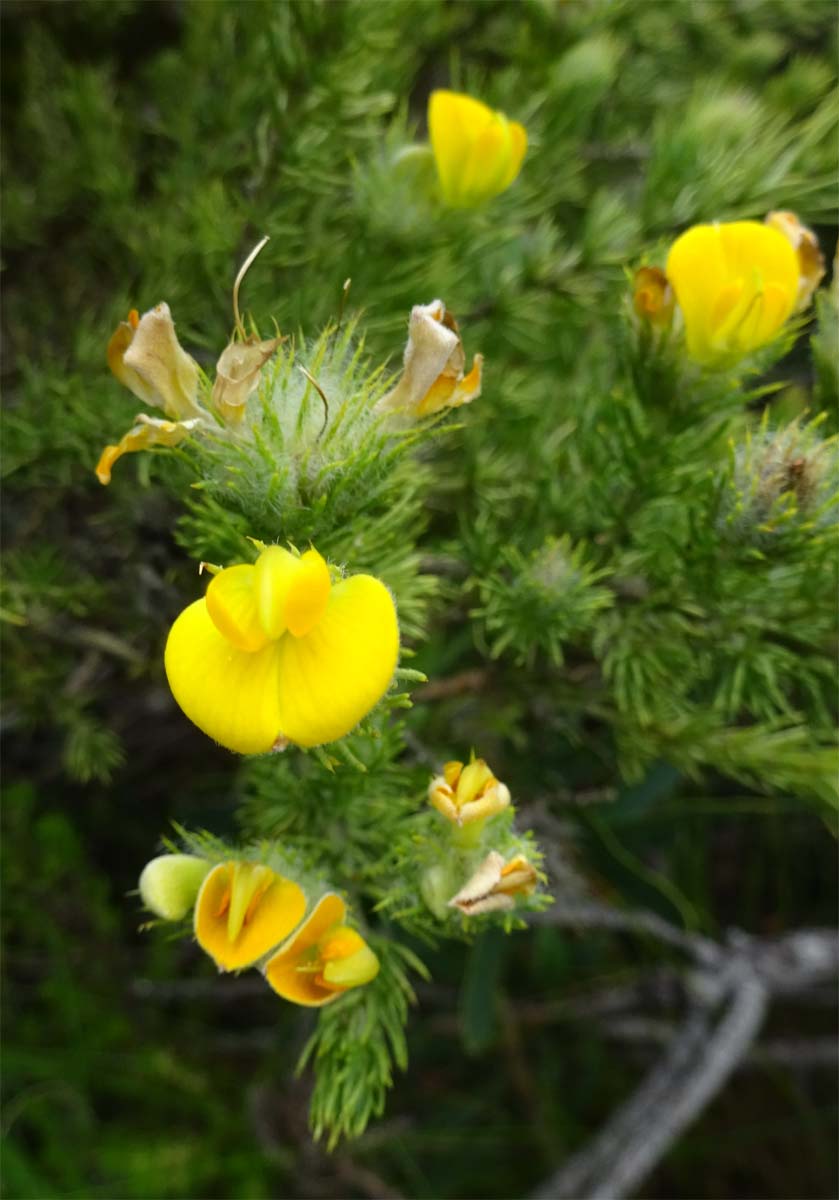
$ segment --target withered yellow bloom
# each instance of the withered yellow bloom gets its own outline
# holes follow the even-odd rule
[[[370,575],[356,575],[333,582],[327,563],[314,548],[299,556],[276,545],[265,548],[255,564],[237,564],[213,577],[204,598],[193,603],[174,621],[165,650],[165,668],[174,697],[189,719],[221,745],[242,754],[263,753],[293,743],[306,748],[341,739],[380,701],[392,678],[398,657],[399,637],[395,606],[386,586]]]
[[[531,895],[538,885],[538,873],[524,855],[516,855],[507,862],[498,852],[492,850],[470,879],[449,902],[449,906],[457,908],[466,915],[477,915],[490,912],[513,910],[517,897]]]
[[[198,399],[199,367],[179,344],[168,304],[160,303],[141,317],[133,309],[111,337],[107,351],[107,360],[113,374],[143,402],[163,410],[167,419],[154,418],[140,414],[131,430],[116,444],[105,446],[96,468],[96,474],[102,484],[109,484],[113,465],[122,455],[158,445],[174,446],[195,430],[203,414]]]
[[[518,176],[527,148],[527,134],[523,126],[468,95],[445,90],[436,90],[430,94],[428,109],[428,126],[442,194],[447,204],[457,207],[471,207],[481,204],[506,190]]]
[[[480,396],[483,355],[475,354],[471,371],[464,377],[466,358],[456,321],[440,299],[430,304],[413,306],[409,323],[409,335],[403,358],[403,373],[395,387],[375,405],[378,412],[399,411],[418,418],[431,415],[447,407],[458,407]]]
[[[476,759],[465,765],[461,762],[454,761],[444,764],[443,774],[432,779],[428,791],[429,803],[446,818],[459,826],[495,815],[505,809],[510,803],[510,794],[508,788],[496,779],[484,760]]]
[[[204,951],[211,956],[221,971],[237,971],[252,965],[279,945],[302,920],[306,907],[305,895],[297,884],[279,875],[266,866],[248,861],[222,863],[211,870],[204,881],[195,904],[194,927],[196,939]]]
[[[770,212],[765,219],[765,224],[777,230],[787,238],[795,250],[798,257],[799,269],[798,289],[795,306],[795,312],[802,311],[808,305],[825,274],[825,261],[817,237],[813,231],[801,223],[796,214],[790,211],[781,210]]]
[[[799,259],[789,240],[776,229],[752,220],[693,226],[678,238],[670,250],[665,268],[684,320],[689,355],[704,365],[726,365],[772,341],[795,308],[799,283]]]
[[[329,892],[318,903],[303,925],[265,965],[264,972],[269,985],[283,998],[304,1006],[319,1007],[337,999],[345,991],[371,981],[379,972],[379,960],[358,932],[346,925],[346,905],[338,895]]]

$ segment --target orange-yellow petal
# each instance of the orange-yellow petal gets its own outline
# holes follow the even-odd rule
[[[190,435],[198,424],[197,419],[176,422],[150,417],[144,414],[138,414],[135,426],[115,445],[108,445],[103,450],[95,470],[98,480],[104,485],[110,484],[113,464],[125,454],[141,451],[157,445],[171,447],[176,445]]]
[[[322,964],[317,946],[330,930],[342,924],[346,915],[346,904],[337,894],[327,893],[318,903],[308,918],[300,928],[265,965],[264,972],[269,985],[282,997],[303,1006],[318,1007],[338,998],[339,992],[318,982]]]
[[[195,936],[202,949],[212,957],[220,969],[226,971],[240,970],[252,965],[281,943],[297,926],[304,916],[306,905],[304,894],[297,884],[257,864],[230,862],[215,867],[206,878],[196,901],[194,922]],[[258,888],[252,892],[248,908],[237,922],[232,936],[230,929],[230,912],[237,885],[244,880],[247,889],[255,872],[263,872],[257,878]]]

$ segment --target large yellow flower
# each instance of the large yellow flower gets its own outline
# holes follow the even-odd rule
[[[166,645],[165,664],[172,693],[183,711],[200,729],[229,749],[245,754],[262,753],[293,743],[308,748],[342,738],[374,707],[387,689],[396,667],[399,639],[395,607],[388,589],[377,579],[363,574],[333,582],[327,564],[314,548],[298,556],[278,546],[268,546],[254,564],[240,564],[222,571],[213,578],[204,599],[194,602],[175,620]]]
[[[428,120],[431,143],[443,196],[448,204],[458,207],[469,207],[481,204],[504,191],[518,176],[527,148],[527,135],[523,126],[468,95],[437,89],[429,97]]]
[[[379,973],[379,960],[358,932],[345,925],[346,907],[342,899],[334,893],[328,893],[318,903],[303,925],[265,965],[265,977],[273,989],[283,998],[304,1006],[318,1007],[335,1000],[346,990],[369,982]]]
[[[798,293],[799,267],[797,254],[787,238],[776,229],[752,220],[693,226],[678,238],[669,251],[665,272],[674,290],[684,320],[688,352],[698,362],[709,365],[730,363],[771,341],[794,310]]]

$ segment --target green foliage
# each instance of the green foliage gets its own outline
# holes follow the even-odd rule
[[[380,954],[381,971],[373,983],[348,995],[324,1011],[315,1032],[302,1053],[298,1067],[301,1071],[311,1061],[318,1072],[311,1103],[311,1128],[316,1139],[325,1138],[331,1150],[342,1137],[359,1137],[371,1119],[382,1114],[388,1089],[392,1086],[394,1067],[405,1071],[408,1059],[404,1029],[409,1007],[416,1000],[407,974],[410,970],[427,979],[427,972],[420,960],[404,946],[382,940],[375,944]]]

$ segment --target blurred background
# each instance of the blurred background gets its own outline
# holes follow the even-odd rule
[[[174,707],[161,670],[166,629],[194,588],[183,483],[162,455],[126,458],[106,490],[92,473],[102,446],[121,435],[137,405],[106,371],[105,344],[126,311],[168,301],[183,345],[209,368],[230,331],[230,283],[247,250],[265,232],[272,239],[248,281],[248,303],[264,322],[314,333],[336,312],[348,276],[372,357],[398,364],[409,307],[442,294],[461,320],[467,352],[491,355],[480,425],[440,452],[448,483],[432,503],[420,550],[442,570],[459,538],[481,566],[482,537],[470,496],[495,504],[514,449],[521,475],[533,414],[561,395],[562,373],[596,326],[619,313],[629,265],[692,221],[794,207],[819,233],[828,256],[835,247],[835,65],[836,7],[820,0],[677,0],[651,5],[626,0],[278,3],[6,0],[2,8],[4,505],[3,838],[4,997],[2,1166],[7,1197],[510,1197],[530,1194],[599,1129],[645,1074],[684,1006],[683,981],[668,949],[646,934],[540,926],[510,939],[494,933],[426,954],[433,982],[421,985],[409,1032],[410,1068],[396,1079],[385,1116],[357,1142],[327,1154],[306,1131],[310,1078],[292,1075],[312,1017],[279,1004],[257,978],[220,979],[196,946],[142,931],[136,877],[172,820],[235,836],[239,762],[201,736]],[[438,685],[417,694],[411,729],[435,755],[478,744],[555,854],[554,865],[581,873],[596,893],[720,939],[732,925],[762,937],[836,922],[836,844],[822,807],[790,791],[751,788],[707,767],[699,780],[660,758],[622,784],[610,739],[591,726],[545,721],[536,739],[511,664],[491,662],[492,629],[439,605],[419,664]],[[834,997],[821,986],[772,1007],[763,1043],[643,1185],[648,1197],[828,1197],[836,1195]],[[432,217],[390,173],[394,151],[424,133],[426,97],[438,85],[478,94],[528,126],[532,143],[521,182],[468,232],[461,216]],[[805,344],[783,365],[788,413],[800,411],[812,371]]]

